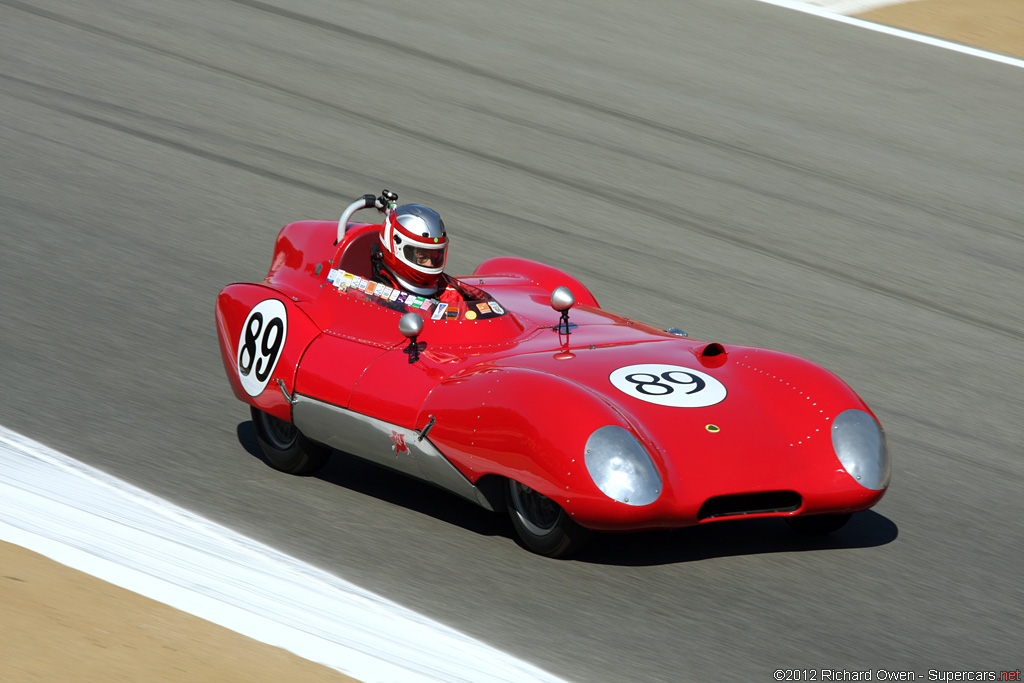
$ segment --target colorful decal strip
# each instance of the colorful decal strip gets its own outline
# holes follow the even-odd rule
[[[389,302],[397,303],[412,309],[422,310],[429,313],[434,311],[439,302],[437,300],[403,292],[380,283],[374,282],[340,269],[333,269],[328,272],[327,281],[340,290],[349,290],[360,292],[373,298],[380,299],[380,303]]]
[[[695,369],[675,365],[661,364],[636,364],[617,369],[610,374],[609,379],[614,386],[625,394],[645,402],[671,407],[694,408],[714,405],[725,399],[727,394],[726,387],[718,380],[710,375]]]
[[[381,305],[398,304],[409,310],[422,311],[427,314],[434,320],[457,320],[460,316],[460,308],[465,311],[463,317],[469,321],[496,317],[506,314],[505,310],[498,302],[493,300],[464,302],[460,304],[450,304],[433,299],[404,292],[339,269],[330,269],[326,280],[340,291],[358,293]]]

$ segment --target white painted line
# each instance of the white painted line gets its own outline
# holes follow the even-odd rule
[[[893,4],[902,4],[909,0],[805,0],[803,4],[821,8],[839,14],[857,14]]]
[[[196,515],[0,426],[0,540],[20,545],[66,565],[250,637],[330,667],[366,683],[405,682],[565,683],[559,678],[406,608]]]
[[[760,2],[806,13],[839,22],[945,49],[1024,69],[1024,59],[1020,59],[917,33],[887,26],[840,14],[833,9],[828,9],[809,2],[802,2],[795,0],[756,0]]]

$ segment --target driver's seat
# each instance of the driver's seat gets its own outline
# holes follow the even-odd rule
[[[338,257],[336,267],[347,272],[369,279],[373,277],[371,257],[371,247],[379,241],[378,225],[373,227],[353,236],[344,246]]]

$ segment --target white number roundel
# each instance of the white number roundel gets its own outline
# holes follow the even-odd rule
[[[718,403],[725,399],[727,392],[726,387],[717,379],[701,371],[681,366],[665,364],[637,364],[615,369],[608,378],[616,388],[628,395],[646,402],[672,407],[683,407],[690,408],[710,406]]]
[[[237,347],[236,363],[241,385],[248,395],[256,397],[265,389],[280,357],[285,344],[287,329],[287,312],[284,304],[276,299],[268,299],[259,303],[251,309],[242,328]]]

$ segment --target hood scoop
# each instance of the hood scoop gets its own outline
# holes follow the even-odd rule
[[[726,354],[726,351],[722,344],[714,342],[701,347],[694,349],[694,353],[699,358],[708,358]]]
[[[721,343],[713,342],[704,345],[691,347],[691,351],[705,367],[719,367],[724,364],[727,359],[728,354],[725,348]]]

